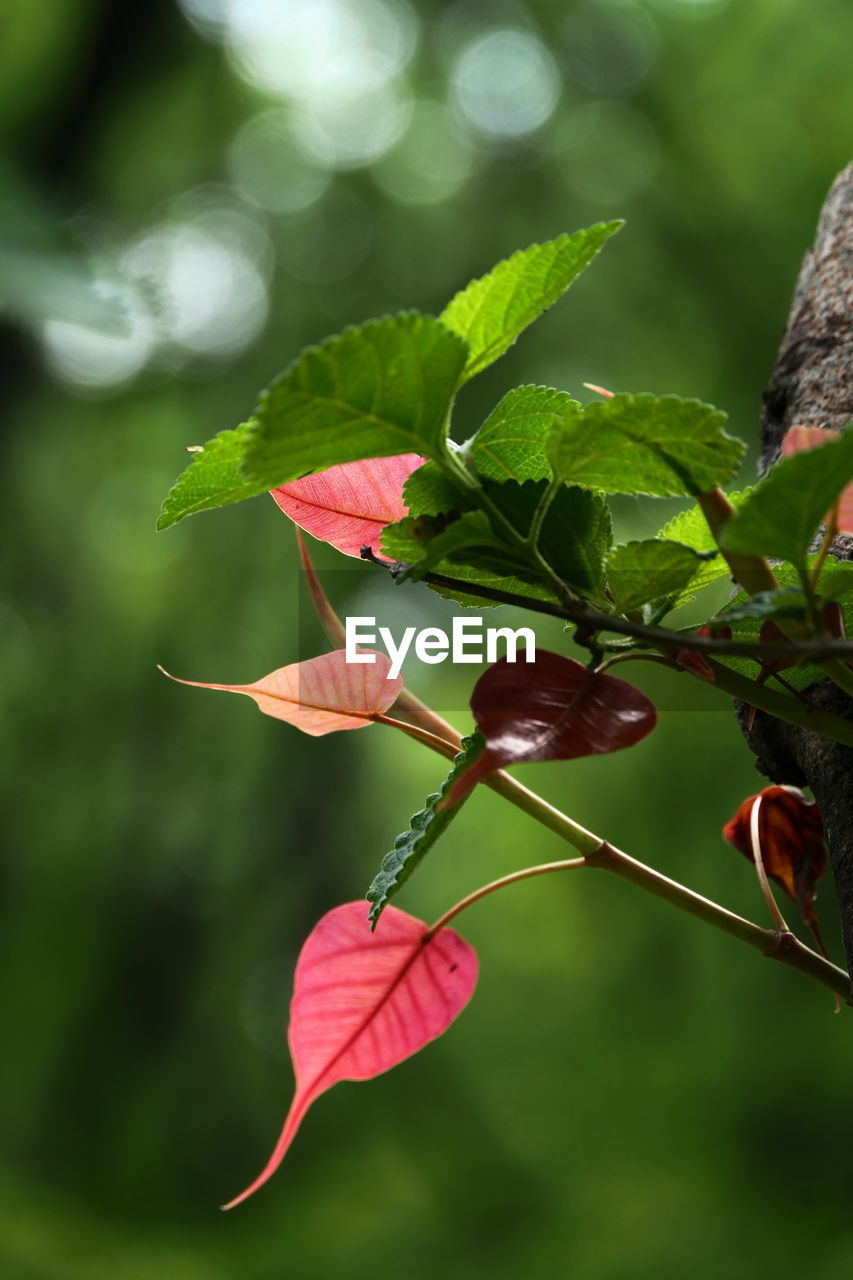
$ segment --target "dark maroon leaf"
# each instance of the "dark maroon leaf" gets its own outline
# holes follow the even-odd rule
[[[456,782],[444,802],[447,806],[456,804],[483,778],[506,765],[607,753],[633,745],[654,729],[657,713],[648,698],[631,684],[605,674],[594,673],[577,661],[539,649],[534,663],[499,661],[481,676],[472,693],[471,706],[477,724],[486,742],[486,748]]]

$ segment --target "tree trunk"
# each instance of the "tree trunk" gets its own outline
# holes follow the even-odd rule
[[[844,429],[853,418],[853,163],[837,177],[824,204],[813,248],[806,254],[795,289],[786,330],[764,402],[761,426],[760,474],[764,474],[777,458],[783,434],[793,425]],[[757,768],[774,781],[810,786],[823,816],[831,865],[837,892],[848,968],[853,972],[853,751],[758,712],[751,729],[747,729],[747,709],[740,705],[737,713],[748,742],[757,757]],[[825,708],[853,720],[853,701],[828,680],[810,688],[808,697]],[[831,549],[837,559],[853,559],[853,536],[840,536]]]

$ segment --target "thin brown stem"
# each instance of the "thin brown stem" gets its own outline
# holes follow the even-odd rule
[[[457,754],[459,747],[444,738],[418,726],[376,712],[370,717],[374,721],[398,729],[414,739],[450,758]]]
[[[720,553],[728,565],[734,579],[750,595],[777,589],[778,582],[767,560],[762,557],[729,551],[722,543],[722,532],[734,513],[734,508],[722,490],[716,489],[697,495],[697,503],[703,514]]]
[[[760,818],[762,803],[762,796],[758,795],[754,801],[750,815],[750,838],[754,863],[761,891],[778,929],[786,933],[790,931],[771,889],[764,864],[760,831]]]
[[[677,631],[632,621],[628,618],[598,611],[582,602],[568,606],[537,599],[428,571],[420,580],[428,584],[445,587],[476,598],[509,605],[574,623],[589,631],[601,631],[621,635],[641,641],[669,653],[684,648],[711,655],[748,657],[756,659],[781,657],[792,658],[809,658],[815,662],[853,657],[853,640],[843,640],[828,636],[816,636],[781,642],[759,642],[719,639],[689,631]],[[372,562],[394,574],[411,567],[403,562],[383,562],[371,557]]]
[[[428,930],[423,939],[424,942],[434,935],[460,913],[481,899],[501,888],[537,876],[554,872],[586,868],[588,864],[585,858],[581,857],[533,866],[508,874],[485,885],[463,898],[441,916]]]
[[[611,667],[625,662],[642,661],[664,666],[673,671],[684,673],[684,669],[673,659],[663,655],[633,651],[628,653],[622,653],[611,656],[601,663],[596,669],[596,673],[602,673]]]
[[[817,590],[817,586],[824,564],[833,542],[838,533],[837,521],[838,515],[838,503],[836,503],[828,519],[824,535],[817,553],[810,575],[811,588],[813,592]]]

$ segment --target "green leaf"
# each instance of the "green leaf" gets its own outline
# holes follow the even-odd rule
[[[656,537],[682,543],[698,553],[708,553],[716,550],[716,544],[707,522],[700,508],[694,505],[677,515],[664,526]],[[698,590],[731,577],[731,572],[724,558],[720,555],[703,561],[688,586],[673,598],[673,608],[686,603],[693,599]],[[744,490],[727,494],[728,500],[737,511],[752,492],[752,487]]]
[[[756,486],[749,500],[725,527],[723,538],[727,549],[763,556],[776,557],[800,564],[804,562],[813,535],[842,491],[853,478],[853,429],[840,437],[812,450],[781,459],[762,482]]]
[[[819,579],[817,590],[819,595],[825,600],[848,601],[853,594],[853,561],[841,561],[837,562],[830,558],[825,563]],[[853,621],[847,629],[853,634]],[[814,557],[809,557],[809,564],[813,563]]]
[[[399,583],[408,580],[418,581],[428,572],[441,566],[441,562],[450,557],[466,558],[463,553],[478,550],[492,557],[503,552],[503,547],[493,532],[487,516],[482,511],[470,511],[447,523],[442,517],[410,516],[383,529],[381,543],[383,552],[409,564],[409,568],[395,577]],[[453,572],[444,566],[444,571]]]
[[[487,275],[473,281],[453,298],[441,315],[440,320],[468,343],[470,349],[462,380],[469,379],[493,362],[508,349],[527,326],[554,303],[597,254],[609,237],[622,227],[621,220],[601,224],[519,251],[499,264]]]
[[[603,495],[573,486],[563,486],[557,492],[547,512],[539,534],[539,548],[545,559],[568,586],[585,595],[596,595],[604,588],[604,560],[612,545],[612,521],[608,505]],[[493,502],[520,533],[527,537],[535,513],[548,486],[548,481],[519,483],[486,481],[483,486]]]
[[[382,536],[382,549],[386,554],[407,564],[415,566],[418,572],[436,572],[460,582],[530,598],[557,603],[555,595],[535,579],[517,572],[519,566],[507,553],[495,545],[478,547],[471,557],[475,564],[461,558],[465,553],[441,561],[428,570],[424,570],[419,562],[425,551],[425,538],[415,535],[421,531],[415,527],[413,521],[430,518],[410,517],[386,527]],[[466,592],[463,587],[450,587],[430,582],[429,588],[445,598],[472,608],[495,608],[502,602],[487,600]],[[467,513],[459,518],[464,521],[468,515],[477,513]]]
[[[403,490],[403,498],[411,516],[426,515],[434,516],[454,511],[464,510],[471,505],[471,496],[469,491],[464,492],[456,487],[435,462],[430,461],[413,471],[405,482]]]
[[[737,469],[744,452],[744,444],[724,432],[725,414],[706,404],[673,396],[631,395],[621,394],[572,412],[550,433],[547,448],[555,474],[571,483],[612,492],[659,496],[696,495],[728,481]]]
[[[719,617],[710,623],[711,627],[729,625],[746,620],[762,620],[779,617],[788,618],[803,618],[808,610],[808,602],[801,586],[789,585],[771,591],[760,592],[728,607]],[[739,593],[737,600],[745,593]]]
[[[688,586],[713,553],[700,553],[678,542],[658,539],[631,542],[616,547],[607,560],[607,580],[619,611],[627,613],[640,608],[647,603],[677,595]]]
[[[157,525],[158,530],[166,529],[183,518],[196,512],[236,502],[266,492],[267,485],[247,479],[240,469],[249,423],[232,430],[223,431],[206,444],[200,452],[195,453],[193,459],[172,488],[164,501]]]
[[[411,312],[367,323],[306,350],[262,395],[248,439],[244,461],[245,473],[270,488],[339,463],[412,452],[438,457],[445,453],[448,415],[467,356],[467,345],[434,318]]]
[[[853,634],[853,562],[826,560],[817,583],[817,593],[822,600],[839,600],[844,615],[847,634]],[[710,626],[717,622],[731,626],[733,638],[745,641],[757,642],[761,639],[760,628],[767,615],[754,616],[750,611],[751,602],[760,597],[751,597],[742,589],[732,599],[727,610],[717,619],[710,620]],[[824,672],[812,662],[804,662],[795,667],[787,668],[782,673],[787,684],[799,692],[826,678]],[[765,597],[782,597],[784,593],[790,593],[792,598],[801,590],[799,570],[791,563],[774,564],[774,573],[780,584],[779,592],[761,593]],[[754,659],[721,657],[721,661],[741,674],[753,678],[760,667]],[[817,560],[817,555],[809,555],[806,567],[810,573]]]
[[[463,447],[479,476],[496,480],[537,480],[549,477],[552,471],[545,451],[545,439],[551,429],[566,414],[582,407],[565,392],[541,386],[522,386],[511,391],[502,399],[477,432]]]
[[[410,516],[385,528],[382,537],[382,552],[412,566],[399,580],[409,577],[417,580],[430,571],[534,598],[556,601],[557,597],[546,587],[533,563],[512,542],[505,542],[482,511],[470,511],[448,522],[446,516]],[[595,596],[603,590],[603,562],[613,538],[609,509],[603,497],[581,489],[564,487],[555,495],[540,530],[539,545],[542,554],[566,584],[583,594]],[[484,483],[492,501],[520,534],[526,537],[548,481],[520,483]],[[504,580],[499,587],[494,581],[496,576]]]
[[[396,839],[392,850],[383,858],[380,869],[367,891],[366,898],[372,904],[369,913],[371,928],[375,929],[384,908],[414,871],[459,811],[464,801],[441,811],[436,807],[456,780],[482,751],[485,742],[478,732],[462,740],[462,750],[454,757],[453,765],[439,792],[431,794],[426,798],[425,807],[412,816],[409,828]]]

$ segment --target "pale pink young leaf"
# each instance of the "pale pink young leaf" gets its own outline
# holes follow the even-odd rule
[[[472,946],[447,927],[428,937],[428,925],[393,906],[386,907],[379,930],[372,934],[366,926],[365,903],[357,900],[333,909],[318,922],[304,945],[297,960],[288,1036],[295,1077],[295,1094],[273,1154],[258,1177],[223,1208],[230,1209],[254,1193],[279,1167],[307,1110],[319,1096],[341,1080],[369,1080],[401,1062],[444,1032],[469,1001],[477,981],[478,961]]]
[[[800,452],[808,451],[840,437],[840,432],[834,429],[795,425],[784,435],[781,446],[781,457],[788,457]],[[835,510],[835,525],[839,532],[846,534],[853,534],[853,484],[848,484],[839,497]]]
[[[387,678],[391,663],[386,654],[374,653],[375,662],[370,664],[347,663],[344,649],[281,668],[251,684],[237,685],[210,683],[181,679],[159,668],[173,680],[196,687],[240,693],[251,696],[263,713],[288,722],[313,737],[336,731],[363,727],[388,709],[403,689],[403,677]]]
[[[424,459],[415,453],[344,463],[272,490],[271,494],[278,505],[295,523],[319,540],[329,543],[345,554],[359,558],[362,545],[378,547],[380,535],[385,526],[403,518],[409,512],[402,498],[403,485],[409,475],[423,463]]]
[[[781,457],[788,457],[800,452],[808,451],[839,437],[839,432],[828,428],[820,428],[795,425],[786,432],[781,444]]]

